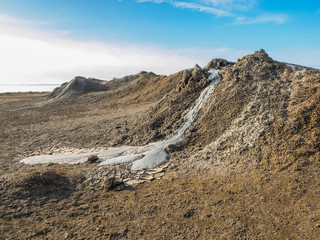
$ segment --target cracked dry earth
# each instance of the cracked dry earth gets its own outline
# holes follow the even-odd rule
[[[0,239],[320,239],[320,177],[319,173],[320,145],[320,70],[304,68],[295,69],[285,64],[273,60],[261,50],[232,63],[216,58],[203,69],[185,70],[169,76],[161,76],[144,72],[111,82],[108,91],[86,93],[61,101],[34,107],[29,106],[47,101],[49,93],[0,94]],[[131,171],[131,164],[100,165],[87,163],[75,165],[54,164],[26,165],[19,163],[21,159],[34,155],[99,151],[107,148],[128,145],[141,145],[169,138],[182,122],[182,118],[205,87],[209,68],[220,69],[221,80],[217,88],[199,113],[198,120],[187,133],[184,141],[167,149],[171,157],[169,163],[154,170]],[[134,182],[129,186],[125,186],[124,179]]]

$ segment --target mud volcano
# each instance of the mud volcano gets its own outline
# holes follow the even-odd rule
[[[108,87],[104,85],[105,81],[95,79],[91,78],[86,78],[81,76],[77,76],[69,82],[64,83],[59,87],[54,89],[52,93],[51,92],[50,97],[53,101],[53,99],[57,100],[74,96],[84,93],[92,92],[107,91]]]

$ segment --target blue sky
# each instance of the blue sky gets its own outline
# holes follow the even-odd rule
[[[222,57],[233,61],[262,47],[275,59],[310,66],[320,67],[320,0],[303,1],[245,0],[103,0],[0,0],[0,66],[6,82],[27,82],[38,83],[42,82],[59,83],[67,81],[77,75],[109,79],[144,70],[153,71],[160,74],[169,74],[184,68],[192,67],[196,63],[203,65],[213,58]]]

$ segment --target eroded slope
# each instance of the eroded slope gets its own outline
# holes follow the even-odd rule
[[[320,74],[318,70],[296,68],[274,61],[263,50],[244,57],[234,64],[221,60],[214,60],[210,63],[220,68],[222,79],[210,100],[202,110],[196,123],[187,134],[187,138],[183,143],[169,149],[171,159],[161,178],[117,192],[110,190],[113,184],[118,184],[121,179],[131,177],[130,165],[98,166],[94,164],[24,166],[17,162],[25,156],[62,151],[102,148],[127,144],[144,144],[155,139],[166,139],[181,123],[181,116],[191,107],[205,85],[208,72],[197,68],[168,76],[158,76],[151,73],[143,73],[111,91],[87,93],[71,99],[46,106],[7,112],[7,110],[46,100],[44,95],[0,96],[1,109],[0,142],[2,148],[0,152],[2,173],[0,180],[0,228],[1,236],[6,239],[30,238],[41,239],[74,238],[103,239],[231,239],[314,239],[320,238],[319,175],[319,108]],[[137,178],[147,173],[141,171]]]

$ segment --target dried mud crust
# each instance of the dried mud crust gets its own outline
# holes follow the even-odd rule
[[[16,94],[9,97],[5,95],[0,96],[3,106],[0,110],[0,119],[2,123],[0,127],[0,143],[3,150],[0,154],[3,160],[0,164],[6,165],[11,164],[13,159],[18,159],[35,154],[52,154],[62,148],[77,149],[99,149],[126,144],[133,145],[141,145],[153,141],[164,139],[174,132],[179,127],[183,112],[190,108],[193,102],[199,95],[201,91],[206,85],[207,72],[199,69],[193,71],[183,71],[167,77],[144,72],[123,87],[112,91],[90,93],[37,107],[22,108],[47,99],[50,95],[42,96],[23,94]]]
[[[294,71],[285,64],[276,62],[261,51],[245,57],[234,64],[221,60],[214,60],[208,64],[221,68],[222,79],[211,99],[201,111],[197,122],[187,134],[186,142],[167,148],[171,156],[169,165],[163,170],[151,173],[130,171],[130,165],[116,165],[99,167],[95,164],[65,165],[43,165],[29,166],[19,164],[19,160],[33,154],[53,154],[89,150],[93,151],[124,144],[141,145],[154,140],[166,138],[180,125],[179,121],[206,85],[207,72],[203,70],[183,71],[167,77],[144,72],[111,84],[110,91],[89,93],[37,108],[24,108],[48,99],[49,94],[18,94],[0,95],[0,166],[0,239],[207,239],[320,239],[319,174],[319,71],[309,69]],[[123,186],[127,181],[134,181],[130,186]]]
[[[30,193],[28,189],[20,189],[20,195],[9,194],[18,188],[10,186],[5,192],[1,184],[0,212],[1,216],[0,230],[2,239],[58,239],[166,239],[267,239],[271,238],[276,239],[318,239],[320,223],[317,194],[319,190],[314,186],[320,182],[316,174],[307,175],[295,172],[280,175],[275,172],[266,172],[261,169],[255,169],[239,173],[228,168],[229,174],[220,175],[209,172],[204,173],[190,172],[184,174],[175,167],[170,167],[162,179],[139,185],[135,185],[122,191],[112,191],[87,185],[82,182],[83,174],[83,168],[79,166],[63,166],[63,172],[61,167],[52,165],[35,168],[29,168],[22,169],[13,176],[7,178],[6,182],[23,182],[33,174],[24,172],[53,172],[68,179],[72,186],[68,193],[63,194],[59,192],[43,195],[22,195],[21,190]]]
[[[306,68],[299,71],[294,71],[286,64],[277,62],[271,59],[264,51],[260,51],[239,60],[235,65],[220,72],[222,76],[222,80],[204,108],[199,114],[199,118],[194,127],[186,136],[186,140],[183,144],[186,150],[194,148],[200,150],[192,157],[188,158],[190,164],[194,163],[194,167],[205,169],[228,165],[234,162],[251,164],[274,169],[283,170],[288,168],[295,169],[308,168],[309,164],[319,167],[320,151],[320,71]]]

